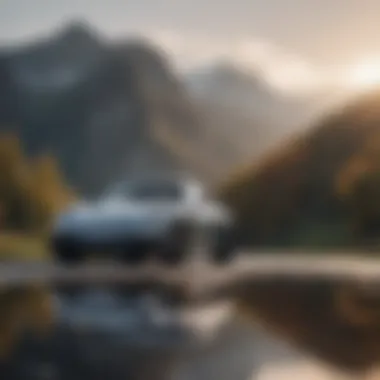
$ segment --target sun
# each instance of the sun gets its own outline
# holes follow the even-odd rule
[[[363,62],[353,66],[349,71],[347,77],[349,85],[355,88],[361,89],[365,89],[380,86],[380,60],[376,62],[374,61],[369,61]]]

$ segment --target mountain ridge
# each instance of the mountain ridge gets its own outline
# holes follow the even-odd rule
[[[75,24],[31,45],[0,51],[0,123],[3,129],[10,129],[20,136],[28,154],[34,155],[45,149],[53,152],[61,162],[68,180],[85,193],[100,190],[106,183],[128,172],[128,162],[132,161],[133,151],[137,155],[143,155],[148,162],[145,166],[157,164],[161,157],[168,165],[165,152],[150,158],[145,146],[154,145],[149,136],[149,129],[161,119],[174,128],[178,125],[186,125],[190,128],[197,123],[194,113],[179,82],[172,73],[169,64],[157,49],[143,39],[136,39],[113,43],[106,43],[98,38],[94,40],[92,32]],[[78,49],[85,53],[77,55]]]
[[[250,77],[227,65],[219,65],[220,76],[215,85],[223,90],[212,89],[209,95],[202,97],[193,92],[188,77],[177,75],[168,53],[148,39],[137,37],[109,41],[89,25],[72,22],[55,33],[26,45],[0,50],[0,130],[8,129],[19,135],[29,156],[38,154],[44,149],[56,155],[70,184],[85,194],[96,193],[109,183],[134,171],[150,167],[160,169],[185,169],[207,181],[219,181],[235,166],[264,151],[271,140],[288,132],[287,120],[291,113],[300,113],[305,105],[296,103],[291,112],[284,112],[283,117],[272,120],[288,102],[285,97],[271,90],[260,78]],[[226,96],[221,103],[219,95]]]

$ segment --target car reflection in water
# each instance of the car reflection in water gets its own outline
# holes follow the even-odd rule
[[[56,318],[54,333],[46,337],[29,334],[23,338],[9,361],[1,366],[1,379],[18,380],[102,380],[107,379],[153,380],[170,379],[172,371],[178,370],[179,366],[213,341],[219,330],[229,318],[231,310],[228,304],[210,305],[206,307],[186,307],[179,304],[168,294],[156,294],[143,291],[132,294],[128,294],[119,289],[107,287],[83,286],[60,287],[54,290],[53,302]]]

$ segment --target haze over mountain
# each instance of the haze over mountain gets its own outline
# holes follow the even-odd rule
[[[332,87],[302,95],[291,95],[280,91],[268,82],[265,75],[259,69],[255,72],[247,70],[235,63],[225,60],[195,69],[187,73],[185,78],[190,94],[207,120],[208,128],[213,130],[215,135],[223,134],[225,141],[230,142],[230,151],[234,149],[239,162],[244,162],[263,152],[286,136],[303,129],[323,112],[337,97],[337,92]],[[236,141],[235,147],[230,141]]]

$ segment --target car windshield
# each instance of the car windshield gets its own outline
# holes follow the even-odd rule
[[[123,197],[134,200],[178,200],[181,196],[181,186],[177,181],[163,180],[141,180],[137,181],[128,181],[118,185],[111,190],[107,195],[113,197]]]

